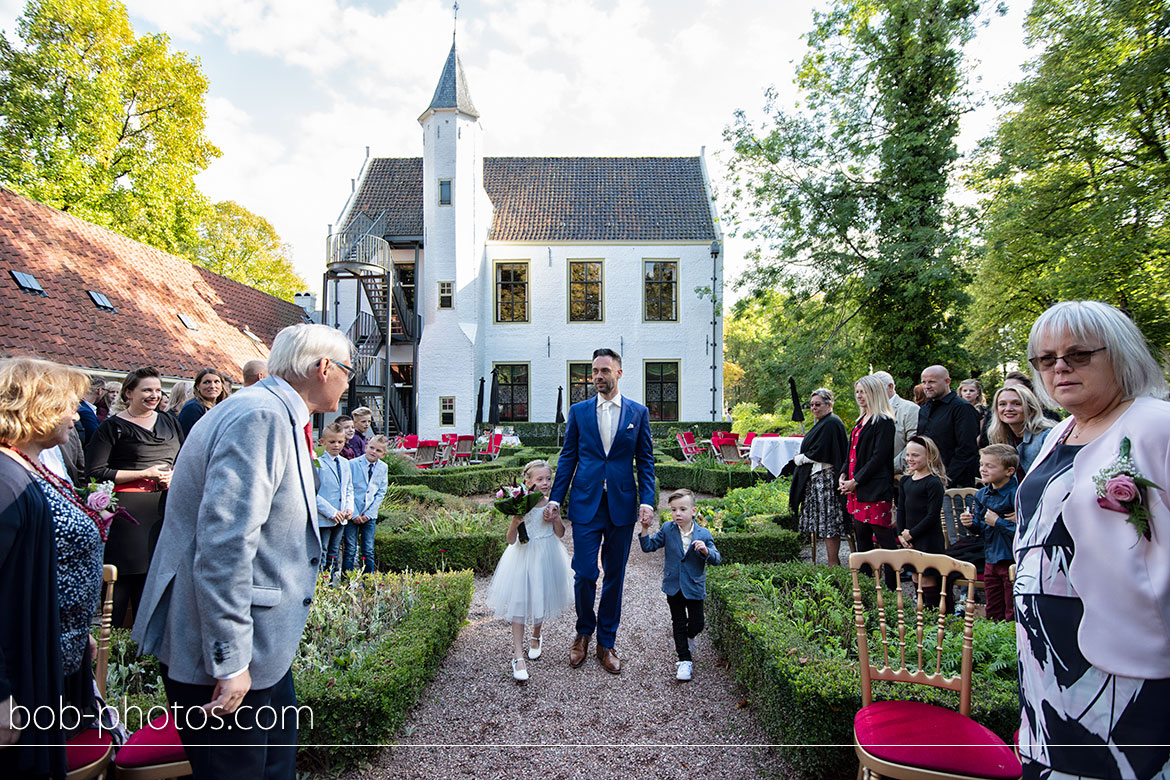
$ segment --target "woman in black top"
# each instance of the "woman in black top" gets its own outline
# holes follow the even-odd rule
[[[809,533],[825,539],[828,566],[840,565],[839,554],[841,537],[847,534],[846,517],[840,495],[836,490],[837,478],[844,468],[849,444],[844,423],[832,411],[834,397],[830,390],[823,388],[813,391],[808,405],[817,421],[802,441],[800,450],[791,464],[795,469],[789,497],[789,507],[798,517],[798,528],[801,533]]]
[[[176,410],[181,424],[184,437],[189,434],[192,427],[206,412],[228,397],[229,392],[220,373],[214,368],[203,368],[196,375],[192,389],[192,397],[181,408]]]
[[[126,409],[110,417],[100,425],[87,450],[88,473],[93,480],[114,482],[120,506],[137,521],[138,526],[122,518],[115,518],[109,532],[105,561],[118,567],[119,575],[115,585],[113,626],[124,626],[127,606],[132,603],[135,609],[142,591],[154,546],[160,531],[173,466],[184,437],[181,427],[170,415],[155,411],[162,393],[159,373],[153,368],[141,368],[127,375],[121,390]]]
[[[839,489],[847,498],[847,508],[853,520],[856,552],[864,552],[879,547],[883,549],[896,549],[896,542],[893,528],[892,505],[894,489],[893,469],[895,425],[884,382],[871,374],[855,382],[855,395],[861,414],[852,432],[846,470],[840,479]],[[887,569],[887,586],[894,587],[892,572]]]

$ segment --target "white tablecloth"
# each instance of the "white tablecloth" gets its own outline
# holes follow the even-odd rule
[[[784,465],[798,453],[803,439],[802,437],[767,437],[763,438],[756,436],[750,445],[749,458],[753,469],[761,465],[768,469],[771,474],[778,476]]]

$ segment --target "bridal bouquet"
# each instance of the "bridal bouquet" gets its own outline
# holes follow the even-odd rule
[[[496,491],[494,505],[496,509],[509,516],[516,515],[523,516],[537,504],[543,496],[542,492],[530,488],[525,485],[514,483],[502,486]],[[529,538],[525,527],[522,523],[518,528],[518,541],[523,544],[528,542]]]

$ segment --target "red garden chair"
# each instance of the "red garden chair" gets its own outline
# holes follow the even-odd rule
[[[675,435],[683,455],[687,462],[693,462],[696,456],[703,452],[703,447],[696,443],[692,432],[688,431]]]

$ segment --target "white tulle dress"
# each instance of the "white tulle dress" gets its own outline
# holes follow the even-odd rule
[[[488,592],[487,603],[497,617],[513,622],[535,623],[550,619],[569,609],[574,603],[573,577],[567,550],[555,535],[553,523],[543,521],[544,507],[535,507],[525,515],[523,522],[529,537],[528,543],[514,542],[507,547],[496,567]]]

